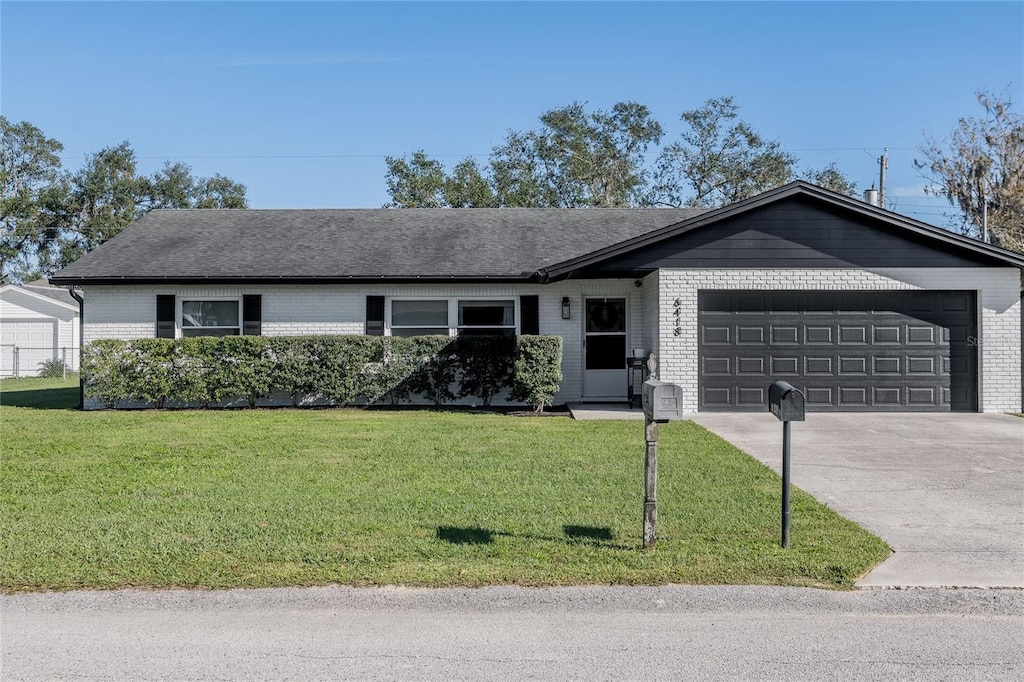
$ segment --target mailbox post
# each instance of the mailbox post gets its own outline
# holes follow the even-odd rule
[[[769,386],[769,409],[783,424],[782,497],[782,533],[781,546],[787,550],[790,546],[790,492],[791,440],[790,421],[805,421],[805,400],[803,394],[788,383],[783,381],[778,381]]]
[[[652,549],[656,543],[657,509],[656,495],[657,477],[657,454],[658,424],[674,419],[682,419],[682,390],[680,386],[653,379],[644,382],[642,389],[642,405],[645,415],[645,488],[643,534],[643,544],[645,549]]]

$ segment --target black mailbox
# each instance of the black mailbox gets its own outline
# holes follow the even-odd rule
[[[660,381],[655,379],[651,379],[644,382],[642,389],[642,406],[645,413],[650,419],[656,422],[664,422],[675,419],[682,419],[682,388],[677,385]]]
[[[805,399],[803,393],[784,381],[778,381],[770,385],[768,393],[769,410],[781,421],[805,421]]]

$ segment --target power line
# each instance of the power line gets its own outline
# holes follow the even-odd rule
[[[154,155],[136,156],[135,158],[141,160],[185,160],[192,159],[215,160],[225,159],[248,160],[315,159],[385,158],[408,155],[388,154],[330,154],[326,155]],[[487,157],[489,154],[430,154],[430,158],[437,157],[465,158],[470,157]],[[59,156],[60,160],[80,160],[80,156]]]
[[[408,156],[412,152],[405,152],[398,154],[251,154],[237,155],[233,154],[215,155],[193,154],[155,155],[142,155],[134,157],[140,160],[186,160],[190,159],[209,160],[273,160],[292,159],[296,160],[313,159],[369,159]],[[786,151],[797,152],[858,151],[865,151],[866,147],[817,147],[815,148],[786,148]],[[426,154],[432,158],[485,158],[491,156],[491,152],[484,153],[468,153],[458,154],[454,153],[432,154]],[[92,152],[76,155],[62,155],[57,158],[64,160],[78,160]],[[888,147],[893,150],[912,150],[916,147]]]

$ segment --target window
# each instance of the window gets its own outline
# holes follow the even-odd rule
[[[446,299],[438,300],[392,300],[391,305],[391,335],[404,337],[426,335],[449,335],[449,305]]]
[[[204,301],[194,301],[184,300],[182,304],[182,335],[186,337],[207,336],[228,336],[240,334],[240,303],[236,300]]]
[[[513,300],[458,300],[458,334],[489,335],[515,335],[515,306]]]
[[[516,335],[516,306],[514,300],[440,299],[395,299],[390,301],[389,331],[392,336],[444,335],[453,336],[461,334],[486,335]]]

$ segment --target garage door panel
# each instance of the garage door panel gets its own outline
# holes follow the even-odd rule
[[[831,377],[836,375],[836,365],[835,360],[832,356],[820,357],[804,356],[804,370],[803,374],[806,376],[826,376]]]
[[[701,404],[711,408],[718,408],[731,409],[734,404],[731,394],[731,390],[726,387],[718,388],[708,387],[701,390]]]
[[[699,379],[700,409],[766,409],[766,385],[781,378],[804,390],[809,410],[977,410],[977,350],[967,342],[977,326],[974,292],[911,292],[764,292],[716,292],[710,299],[701,291],[699,305],[701,375]]]
[[[799,345],[800,333],[799,326],[795,324],[776,325],[774,323],[771,327],[771,343],[774,345]]]
[[[931,326],[924,326],[917,324],[909,324],[907,331],[907,343],[911,345],[934,345],[936,342],[935,328]]]
[[[797,356],[773,356],[771,358],[771,374],[778,377],[791,376],[800,376],[800,358]]]
[[[833,345],[836,337],[835,330],[832,326],[812,325],[807,325],[804,329],[804,335],[805,343],[811,345]]]
[[[864,386],[839,386],[839,407],[865,407],[869,406],[868,399],[869,388]]]
[[[876,356],[871,358],[872,362],[872,375],[880,377],[891,376],[902,376],[901,368],[903,365],[901,357],[886,357]]]
[[[845,376],[854,375],[859,376],[863,376],[867,375],[867,364],[868,358],[861,356],[856,356],[852,357],[846,356],[839,356],[839,376]]]
[[[881,325],[876,323],[872,328],[872,344],[877,345],[893,344],[898,346],[902,344],[904,335],[901,333],[903,329],[898,325]]]
[[[741,407],[759,407],[767,404],[767,386],[761,387],[744,386],[737,388],[737,404]]]
[[[835,399],[835,391],[830,387],[821,387],[805,386],[801,389],[805,396],[805,403],[808,408],[834,408],[838,406]]]
[[[731,364],[729,357],[708,357],[706,356],[702,358],[702,371],[704,375],[711,376],[730,376],[732,373],[730,368]]]
[[[940,404],[941,390],[937,387],[908,387],[908,405],[919,407],[925,407],[936,406]]]
[[[704,345],[712,345],[721,344],[731,346],[733,337],[731,326],[707,326],[702,328],[701,338]]]
[[[866,326],[839,325],[839,346],[852,344],[863,345],[867,343],[868,335]]]
[[[747,325],[737,325],[735,337],[738,345],[746,344],[761,345],[765,344],[767,339],[766,330],[766,326],[762,325],[755,326]]]
[[[764,377],[768,376],[764,357],[738,357],[736,360],[736,374],[739,375]]]
[[[872,405],[883,407],[898,407],[902,401],[902,390],[898,387],[880,387],[876,386],[871,388],[872,394]]]

